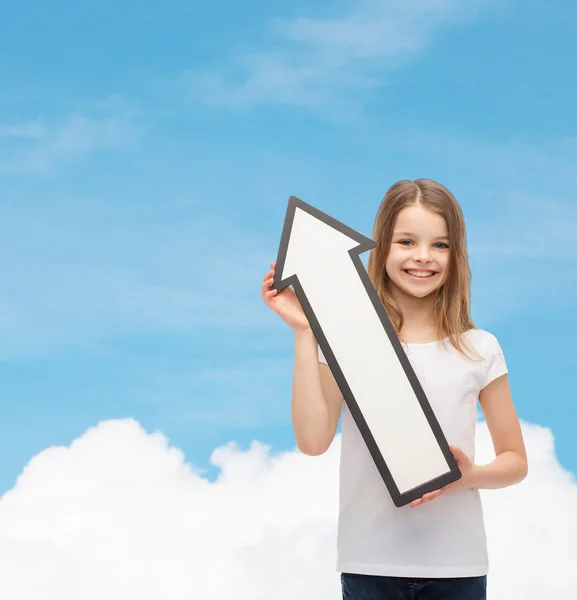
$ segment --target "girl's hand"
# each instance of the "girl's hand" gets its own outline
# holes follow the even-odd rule
[[[411,502],[410,506],[414,507],[434,499],[440,495],[460,489],[471,488],[475,487],[477,467],[462,450],[454,446],[450,446],[451,451],[456,460],[463,477],[456,481],[435,491],[425,494],[419,499]]]
[[[266,304],[288,324],[295,333],[310,330],[310,324],[300,303],[296,294],[292,288],[288,287],[279,292],[271,289],[274,280],[275,268],[275,262],[270,262],[271,270],[265,274],[261,288],[261,296]]]

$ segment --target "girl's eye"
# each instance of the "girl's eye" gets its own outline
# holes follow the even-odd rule
[[[434,245],[439,246],[441,246],[442,249],[444,249],[449,247],[448,244],[447,244],[443,242],[439,242]],[[402,245],[406,245],[412,243],[410,240],[401,240],[398,242]],[[407,244],[404,243],[406,242]]]

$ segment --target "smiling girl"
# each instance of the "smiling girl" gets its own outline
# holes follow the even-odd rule
[[[261,290],[262,300],[294,330],[295,352],[292,399],[292,422],[299,450],[312,456],[324,453],[332,443],[342,414],[337,566],[344,600],[486,600],[488,564],[487,545],[479,490],[501,488],[518,483],[527,475],[527,459],[521,429],[511,395],[504,355],[495,335],[474,326],[470,316],[470,271],[467,254],[465,224],[460,206],[449,190],[437,182],[424,179],[398,182],[388,190],[377,212],[372,237],[378,244],[369,255],[368,272],[462,472],[462,477],[456,482],[428,494],[401,508],[395,507],[311,329],[310,324],[292,288],[272,290],[275,263],[265,275]],[[475,465],[475,425],[478,402],[482,409],[495,449],[495,459],[487,465]]]

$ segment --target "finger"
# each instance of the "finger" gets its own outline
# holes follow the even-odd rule
[[[272,290],[271,291],[271,286],[269,282],[270,280],[263,282],[262,286],[261,287],[261,295],[264,299]]]
[[[418,506],[425,503],[426,499],[425,501],[424,497],[421,497],[411,502],[411,506]]]
[[[456,458],[462,458],[465,456],[463,452],[460,448],[454,446],[450,446],[450,449],[453,454],[455,457]]]
[[[262,286],[263,289],[269,289],[271,288],[274,281],[274,278],[264,279]]]
[[[461,468],[466,467],[471,464],[471,460],[469,458],[467,454],[460,449],[452,446],[453,450],[453,455],[457,463]]]
[[[272,290],[265,293],[264,297],[265,301],[269,300],[278,294],[278,290],[274,289],[276,290]]]
[[[442,490],[435,490],[435,491],[424,494],[422,498],[423,503],[426,502],[430,501],[436,498],[440,495]]]

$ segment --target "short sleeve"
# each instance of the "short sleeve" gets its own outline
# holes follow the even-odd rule
[[[483,379],[481,389],[484,388],[497,378],[509,372],[508,369],[501,346],[495,336],[490,333],[485,343],[483,370]]]
[[[319,345],[318,348],[318,356],[319,362],[321,362],[328,365],[328,363]]]

